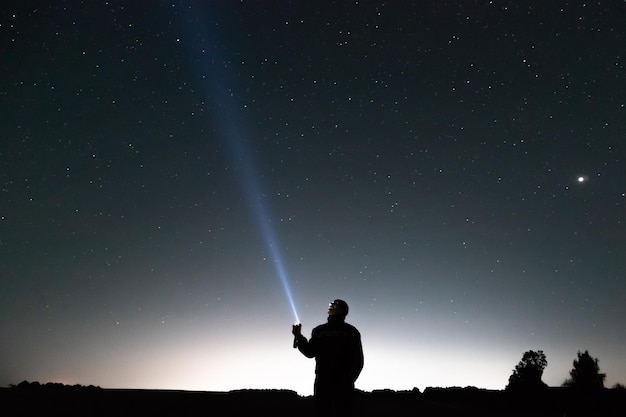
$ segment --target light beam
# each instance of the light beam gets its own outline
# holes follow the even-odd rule
[[[264,194],[258,181],[258,177],[255,173],[254,164],[248,148],[240,135],[230,134],[227,138],[232,148],[233,157],[239,161],[239,179],[244,189],[244,193],[255,217],[256,221],[267,247],[270,252],[272,262],[277,273],[297,323],[299,323],[299,318],[290,286],[288,277],[274,228],[272,226],[272,221],[264,201]]]
[[[228,140],[233,146],[236,159],[240,160],[239,178],[242,184],[246,196],[266,245],[270,253],[272,262],[277,273],[297,323],[299,319],[297,312],[288,277],[274,228],[272,226],[272,221],[264,201],[264,195],[258,182],[257,176],[253,168],[254,164],[248,150],[240,136],[236,135],[229,135]]]
[[[219,134],[229,145],[231,157],[247,200],[265,243],[270,253],[272,262],[293,313],[295,320],[299,322],[298,316],[275,230],[272,226],[272,221],[264,201],[264,197],[250,149],[246,142],[252,136],[244,127],[245,118],[242,114],[245,108],[238,100],[239,94],[231,75],[231,61],[222,54],[231,49],[226,48],[224,40],[227,34],[217,32],[228,29],[219,25],[212,25],[197,19],[190,8],[183,8],[180,15],[188,13],[186,22],[195,22],[195,24],[183,24],[183,28],[193,35],[199,30],[204,32],[208,39],[212,40],[213,49],[198,49],[192,44],[186,44],[197,71],[201,72],[199,79],[206,80],[203,84],[206,96],[216,109],[215,120],[220,129]],[[208,3],[196,7],[211,7]]]

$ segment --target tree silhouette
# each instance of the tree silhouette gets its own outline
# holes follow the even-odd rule
[[[578,352],[577,357],[573,362],[573,368],[570,372],[570,378],[563,383],[563,386],[574,388],[586,391],[592,391],[604,388],[604,381],[606,377],[606,374],[600,373],[599,362],[597,358],[592,357],[586,349],[584,353]]]
[[[508,391],[532,391],[547,388],[547,386],[541,379],[543,372],[547,365],[547,361],[546,356],[541,349],[536,352],[531,350],[524,353],[521,360],[514,370],[505,389]]]

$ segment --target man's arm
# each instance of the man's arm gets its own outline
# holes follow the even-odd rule
[[[352,367],[352,381],[355,382],[358,378],[363,368],[364,364],[364,357],[361,339],[360,335],[357,331],[355,343],[355,352],[353,357],[354,361]]]
[[[311,358],[315,357],[315,353],[314,344],[313,344],[303,336],[299,335],[297,339],[297,347],[300,352],[305,356],[309,358]]]
[[[305,356],[309,358],[313,358],[315,356],[314,345],[301,334],[300,330],[301,326],[299,325],[294,325],[292,332],[294,335],[294,347],[297,347],[300,352]]]

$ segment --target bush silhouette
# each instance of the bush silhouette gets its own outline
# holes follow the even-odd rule
[[[578,352],[577,357],[573,362],[573,368],[570,372],[570,378],[563,383],[563,386],[583,391],[597,391],[604,388],[604,381],[606,377],[606,374],[600,372],[599,363],[598,359],[591,356],[586,349],[584,353]]]
[[[547,361],[546,356],[542,350],[534,351],[531,350],[524,353],[522,359],[515,368],[511,376],[505,390],[510,392],[531,391],[541,390],[548,387],[541,379],[543,372],[547,365]]]

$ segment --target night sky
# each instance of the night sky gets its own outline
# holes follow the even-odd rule
[[[605,387],[626,381],[626,2],[622,1],[141,1],[5,1],[0,16],[0,386],[32,381],[128,388],[224,391],[251,388],[292,389],[303,395],[312,394],[314,363],[292,348],[291,324],[300,320],[305,335],[325,321],[328,302],[341,297],[351,306],[347,320],[361,331],[366,363],[356,387],[363,390],[467,386],[502,390],[526,350],[543,350],[548,361],[542,381],[558,387],[567,379],[578,351],[588,350],[606,374]]]

